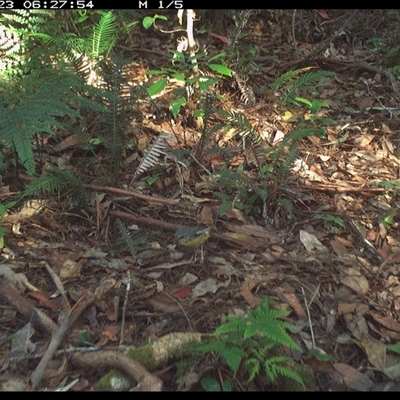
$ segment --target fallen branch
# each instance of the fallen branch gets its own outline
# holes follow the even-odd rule
[[[30,384],[28,384],[28,389],[36,389],[40,383],[44,375],[47,366],[64,337],[68,331],[90,305],[101,298],[109,290],[117,284],[111,279],[102,282],[96,289],[94,294],[86,293],[86,296],[82,296],[80,300],[76,303],[74,307],[58,329],[53,335],[46,351],[35,370],[32,374],[30,380]]]
[[[57,325],[45,314],[40,310],[35,307],[29,300],[22,296],[20,294],[18,291],[10,286],[5,279],[0,277],[0,298],[8,303],[12,306],[22,315],[33,324],[34,327],[39,329],[43,332],[49,334],[54,333],[57,329]]]
[[[138,382],[138,385],[141,391],[161,391],[162,387],[162,380],[147,371],[140,363],[125,355],[117,352],[109,351],[102,351],[95,353],[91,353],[81,354],[77,353],[72,355],[72,360],[77,366],[89,369],[114,368],[124,372],[135,381]]]

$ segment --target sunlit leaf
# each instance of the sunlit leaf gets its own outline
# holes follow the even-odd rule
[[[148,95],[151,97],[156,95],[163,91],[165,87],[167,82],[167,78],[164,78],[160,80],[151,85],[147,90]]]
[[[228,76],[232,76],[231,70],[225,66],[221,64],[208,64],[208,67],[213,71],[218,73],[222,75]]]

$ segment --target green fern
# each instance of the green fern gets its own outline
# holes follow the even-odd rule
[[[265,299],[260,305],[248,313],[246,319],[235,317],[228,317],[228,322],[220,326],[215,332],[215,334],[219,335],[237,331],[241,331],[243,335],[243,339],[248,339],[260,334],[276,344],[284,345],[287,347],[299,350],[301,349],[285,331],[292,326],[280,319],[288,315],[288,312],[284,310],[271,310],[269,307],[269,302]]]
[[[32,68],[33,60],[35,60],[36,44],[34,41],[33,35],[41,30],[44,25],[51,25],[53,13],[48,10],[10,10],[0,14],[0,75],[9,78],[18,76],[22,76],[30,72],[30,68]]]
[[[315,88],[324,84],[324,81],[327,77],[334,76],[334,73],[329,71],[324,71],[320,70],[315,72],[308,72],[303,75],[290,84],[286,88],[286,92],[283,101],[293,101],[298,95],[301,91],[315,89]]]
[[[297,145],[300,141],[321,131],[321,128],[305,128],[307,129],[293,130],[283,138],[282,142],[279,147],[275,150],[269,152],[268,156],[273,162],[273,166],[272,170],[274,171],[277,181],[278,185],[282,185],[285,181],[296,158],[297,152]]]
[[[287,71],[287,72],[278,77],[270,86],[271,90],[275,90],[281,87],[282,86],[287,84],[300,74],[301,74],[310,70],[310,67],[306,67],[300,69]]]
[[[301,349],[286,331],[292,326],[281,319],[289,314],[284,310],[271,310],[269,300],[265,299],[258,307],[247,313],[246,317],[238,317],[228,316],[227,321],[215,330],[213,339],[208,342],[193,347],[193,351],[202,353],[213,352],[219,354],[227,363],[235,376],[243,362],[249,374],[249,381],[253,380],[261,371],[261,366],[269,379],[273,382],[280,376],[287,377],[303,385],[301,377],[290,365],[293,360],[289,357],[283,355],[282,346],[301,351]]]
[[[335,76],[333,72],[320,70],[321,71],[316,71],[306,72],[311,68],[304,68],[287,72],[278,78],[270,86],[272,90],[276,90],[282,86],[284,86],[284,95],[280,103],[293,102],[300,92],[304,90],[312,90],[319,86],[323,85],[326,78],[331,76]],[[305,73],[296,79],[293,78],[303,73]]]
[[[4,141],[15,148],[19,157],[26,169],[28,174],[32,175],[35,171],[35,164],[33,156],[31,140],[35,134],[46,132],[52,134],[55,127],[65,128],[58,118],[62,117],[77,118],[81,115],[76,109],[76,105],[88,106],[92,109],[104,110],[104,108],[79,93],[85,94],[89,92],[97,93],[94,89],[84,84],[80,78],[66,71],[60,71],[49,68],[36,71],[13,82],[0,81],[0,139]]]
[[[57,63],[64,68],[67,66],[76,72],[88,82],[101,82],[101,70],[98,64],[101,61],[107,59],[114,46],[117,39],[120,35],[127,30],[126,26],[119,29],[115,12],[111,10],[109,11],[95,11],[96,14],[100,15],[98,22],[91,27],[89,35],[79,35],[74,32],[60,32],[56,29],[47,29],[32,35],[37,39],[41,40],[44,46],[45,53],[49,53],[53,55],[53,63],[55,59]],[[133,23],[127,25],[131,27]]]
[[[304,387],[303,381],[300,375],[296,373],[293,369],[288,367],[288,363],[292,361],[292,359],[288,357],[284,356],[276,356],[270,357],[265,359],[263,365],[265,373],[269,379],[273,382],[280,376],[286,377],[298,383]]]
[[[256,131],[255,127],[253,127],[244,114],[241,114],[234,111],[226,112],[228,111],[220,111],[220,115],[226,118],[228,122],[235,128],[238,135],[243,138],[249,137],[256,142],[260,142],[260,139],[258,135],[256,135]]]
[[[93,33],[91,50],[88,55],[93,59],[98,60],[101,56],[105,57],[108,55],[114,44],[117,37],[117,26],[115,16],[112,10],[107,12],[101,12],[101,17],[98,23],[94,27]]]
[[[82,208],[88,207],[90,200],[90,195],[83,185],[83,182],[71,172],[67,171],[63,171],[56,168],[44,174],[29,184],[24,190],[23,197],[30,197],[39,193],[45,193],[47,192],[60,194],[68,191],[69,197],[75,204]]]
[[[120,254],[128,251],[132,256],[135,260],[139,251],[145,249],[147,241],[148,240],[141,230],[131,233],[125,227],[120,219],[116,219],[116,226],[119,232],[120,236],[116,241],[113,246],[113,251]]]

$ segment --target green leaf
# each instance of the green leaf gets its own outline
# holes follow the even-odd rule
[[[221,387],[219,383],[213,378],[209,377],[203,377],[200,381],[200,383],[203,389],[207,392],[219,392],[221,391]]]
[[[400,344],[398,343],[394,344],[389,344],[387,345],[387,349],[398,354],[400,354]]]
[[[296,101],[307,105],[311,108],[312,107],[312,103],[308,100],[304,98],[298,97],[295,98]]]
[[[326,126],[329,125],[335,125],[336,123],[336,121],[330,118],[322,118],[320,121],[322,125]]]
[[[223,75],[231,77],[232,75],[231,70],[225,66],[221,64],[208,64],[208,66],[211,70],[220,74]]]
[[[186,99],[182,97],[180,98],[179,98],[170,102],[169,108],[170,108],[172,115],[173,113],[174,118],[176,118],[179,113],[182,106],[186,104]]]
[[[146,182],[147,184],[151,186],[154,182],[156,182],[159,177],[163,175],[161,173],[157,173],[152,176],[146,176],[141,179],[142,180]]]
[[[167,82],[167,78],[164,78],[160,80],[151,85],[147,90],[148,95],[151,97],[156,95],[163,91],[165,87]]]
[[[307,356],[310,357],[314,357],[319,360],[324,361],[333,362],[337,362],[337,359],[329,354],[323,353],[320,350],[316,349],[312,349],[307,352]]]
[[[198,82],[200,91],[201,90],[205,90],[207,89],[219,81],[221,80],[219,78],[211,77],[200,77],[199,81]]]
[[[148,16],[144,18],[142,22],[145,29],[146,29],[150,28],[152,24],[153,24],[155,19],[153,18],[155,17],[153,17]]]
[[[167,17],[163,15],[161,15],[155,14],[153,17],[147,16],[143,19],[142,23],[145,29],[147,29],[154,23],[156,19],[167,20]]]
[[[217,54],[210,58],[209,61],[210,62],[218,59],[223,58],[226,56],[226,52],[222,52],[222,53]]]
[[[232,386],[230,381],[228,380],[224,380],[222,384],[222,388],[224,392],[231,392],[232,390]]]
[[[236,374],[240,366],[242,359],[242,358],[246,356],[246,353],[240,348],[236,346],[235,346],[227,348],[221,349],[220,353],[234,373],[235,374]]]
[[[164,74],[167,72],[163,70],[150,70],[146,72],[146,75],[157,75]]]
[[[186,79],[184,75],[180,73],[174,73],[173,72],[172,77],[175,79],[179,81],[184,82],[186,81]]]

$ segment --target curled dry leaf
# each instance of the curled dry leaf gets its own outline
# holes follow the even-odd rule
[[[369,289],[369,284],[367,278],[354,268],[348,268],[343,270],[340,279],[341,283],[352,289],[361,296],[363,296],[368,293]]]

